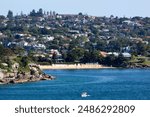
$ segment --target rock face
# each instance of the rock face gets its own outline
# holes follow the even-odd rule
[[[137,64],[131,64],[133,65],[128,65],[127,68],[150,68],[150,65]]]
[[[38,66],[30,66],[30,72],[20,72],[16,71],[18,72],[9,73],[5,72],[7,73],[0,72],[0,84],[14,84],[18,83],[33,82],[43,80],[53,80],[54,78],[55,77],[46,74],[41,71]]]
[[[1,80],[4,78],[4,74],[1,70],[0,72],[0,80]]]

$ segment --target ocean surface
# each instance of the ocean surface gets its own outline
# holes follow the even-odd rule
[[[0,85],[0,100],[150,100],[150,69],[100,69],[98,70],[44,70],[45,74],[50,74],[56,77],[56,79],[51,81],[43,81],[20,84]],[[83,97],[81,96],[82,92],[86,92],[91,96]]]

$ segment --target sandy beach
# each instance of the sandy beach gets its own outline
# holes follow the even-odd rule
[[[104,66],[97,64],[54,64],[52,65],[39,65],[40,69],[44,70],[49,69],[94,69],[109,68],[113,68],[111,67]]]

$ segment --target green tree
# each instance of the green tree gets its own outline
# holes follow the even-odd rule
[[[27,57],[22,57],[20,61],[21,63],[21,67],[26,68],[28,66],[29,62],[29,58]]]
[[[116,59],[116,58],[113,54],[111,55],[110,55],[105,58],[104,59],[103,64],[109,66],[114,66],[114,63]]]
[[[69,62],[80,62],[80,61],[83,57],[84,53],[84,49],[80,48],[74,48],[74,49],[68,52],[67,55],[66,61]]]
[[[34,8],[30,13],[30,16],[36,16],[36,12]]]
[[[41,7],[38,12],[38,16],[41,16],[42,18],[43,14],[43,9]]]
[[[94,50],[95,51],[92,51],[88,52],[90,51],[85,51],[84,56],[82,59],[82,62],[85,63],[95,63],[99,62],[100,64],[101,59],[100,55],[98,51]]]
[[[4,57],[4,49],[3,45],[0,45],[0,59],[3,55]]]
[[[105,51],[105,50],[107,46],[106,42],[107,43],[108,42],[101,40],[100,39],[97,43],[96,48],[98,50]]]
[[[13,19],[13,12],[10,10],[9,9],[7,16],[7,18],[12,19]]]
[[[119,67],[126,67],[127,65],[127,59],[121,54],[119,54],[119,55],[114,62],[114,66]]]

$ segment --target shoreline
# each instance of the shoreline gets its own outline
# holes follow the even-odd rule
[[[39,65],[39,68],[42,70],[46,70],[50,69],[54,70],[61,69],[101,69],[114,68],[114,67],[103,66],[98,64],[53,64],[51,65]]]
[[[41,70],[37,65],[30,65],[30,71],[26,72],[17,72],[19,71],[13,72],[8,72],[0,71],[0,85],[3,84],[16,84],[30,82],[35,82],[45,80],[54,80],[55,78],[54,76],[46,74],[43,72]]]
[[[41,77],[30,78],[32,77],[34,76],[32,76],[29,78],[13,79],[9,78],[7,79],[5,78],[6,79],[1,79],[0,81],[0,85],[9,84],[19,84],[31,82],[34,82],[46,80],[54,80],[55,78],[55,77],[50,75],[42,74]]]

